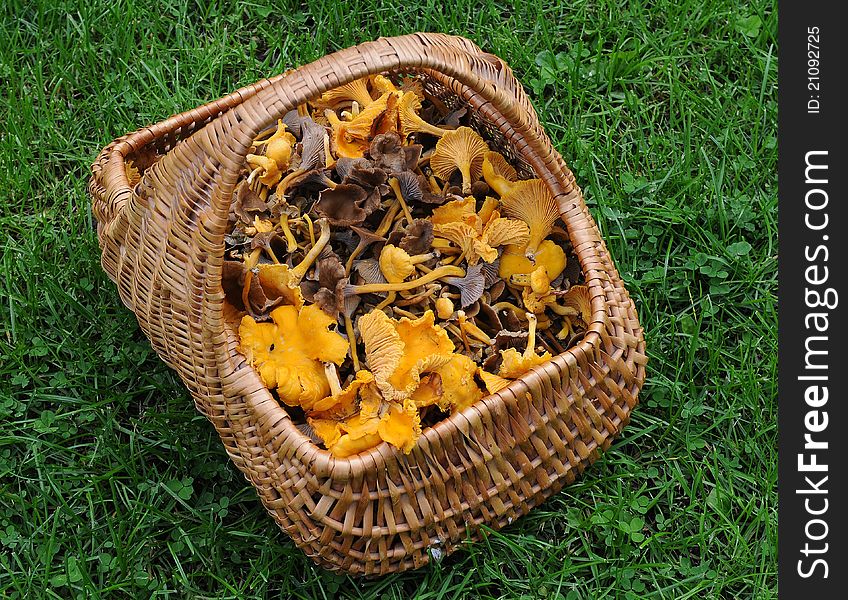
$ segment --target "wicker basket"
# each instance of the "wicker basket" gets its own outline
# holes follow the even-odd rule
[[[436,548],[444,556],[465,539],[479,537],[481,523],[497,529],[520,517],[574,479],[627,424],[645,376],[645,345],[637,314],[568,168],[550,143],[522,89],[504,62],[462,38],[421,33],[374,41],[343,50],[278,77],[266,79],[223,98],[113,141],[96,159],[90,184],[104,267],[161,358],[177,371],[191,392],[198,410],[214,424],[231,458],[256,489],[268,512],[304,551],[323,567],[352,573],[385,574],[425,565]],[[221,276],[228,211],[236,179],[253,139],[284,113],[336,86],[379,72],[416,74],[430,93],[453,105],[467,105],[474,115],[474,126],[521,167],[525,175],[543,178],[556,198],[592,297],[592,321],[583,341],[499,391],[426,430],[409,456],[386,444],[351,458],[337,459],[305,438],[238,351],[236,334],[223,318]],[[144,168],[155,154],[160,157],[145,173],[142,185],[130,190],[124,162],[128,157]]]

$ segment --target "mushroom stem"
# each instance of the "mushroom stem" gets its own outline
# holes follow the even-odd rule
[[[460,310],[457,314],[460,325],[460,328],[463,333],[463,337],[468,335],[488,345],[493,345],[494,341],[475,324],[467,319],[464,311]]]
[[[555,302],[548,303],[546,307],[551,309],[554,313],[560,316],[578,316],[579,312],[575,309],[571,307],[562,306]]]
[[[348,338],[350,349],[350,355],[352,360],[354,371],[357,372],[360,370],[360,366],[356,347],[355,334],[351,317],[347,313],[344,316],[344,322],[346,334]]]
[[[462,193],[466,195],[471,193],[471,177],[470,170],[471,166],[470,163],[459,164],[459,169],[462,176]]]
[[[496,312],[504,310],[509,310],[515,313],[517,317],[521,318],[524,313],[523,309],[522,309],[511,303],[507,301],[502,301],[490,306],[490,308]]]
[[[245,309],[249,311],[249,294],[251,286],[253,271],[251,270],[246,273],[245,282],[242,291],[242,302],[245,308]]]
[[[417,279],[396,283],[374,284],[356,285],[348,286],[345,291],[346,295],[399,291],[404,291],[416,288],[445,276],[452,276],[465,277],[465,271],[459,267],[453,266],[444,266],[433,270]]]
[[[410,257],[410,260],[413,265],[417,265],[421,263],[425,262],[435,257],[437,255],[434,253],[427,253],[425,254],[414,255]]]
[[[436,195],[438,195],[442,192],[442,188],[439,185],[434,175],[431,173],[427,179],[429,184],[431,188],[431,192]]]
[[[268,254],[275,264],[280,264],[279,260],[276,256],[273,250],[270,246],[270,245],[264,250],[266,250]]]
[[[325,375],[329,384],[331,396],[336,396],[341,393],[342,389],[340,380],[339,379],[335,364],[326,362],[323,363]]]
[[[411,224],[413,220],[411,213],[405,201],[397,177],[391,177],[388,182],[402,208],[408,224]]]
[[[524,358],[533,358],[535,354],[535,344],[537,321],[536,315],[531,312],[526,312],[525,315],[529,323],[527,347],[524,353]]]
[[[461,339],[465,348],[466,352],[470,352],[470,348],[466,331],[466,326],[467,322],[466,319],[465,312],[461,310],[456,312],[458,319]]]
[[[305,213],[302,215],[304,220],[307,224],[308,231],[311,244],[314,246],[316,242],[316,239],[314,233],[314,227],[311,218]]]
[[[300,280],[304,277],[307,271],[318,257],[330,239],[331,233],[329,224],[326,219],[321,219],[317,222],[321,228],[321,232],[320,236],[311,249],[300,263],[290,271],[290,281],[289,286],[293,287],[299,284]],[[309,222],[311,227],[311,220]],[[310,233],[312,231],[310,226]]]
[[[380,236],[385,236],[392,224],[395,216],[400,209],[401,208],[399,203],[396,202],[391,205],[387,212],[374,234]]]
[[[381,310],[395,301],[397,294],[395,291],[389,291],[385,299],[380,302],[375,308],[374,310]]]
[[[286,242],[287,246],[286,248],[287,252],[291,253],[297,250],[298,246],[297,242],[289,226],[289,219],[287,214],[283,213],[280,218],[280,223]]]

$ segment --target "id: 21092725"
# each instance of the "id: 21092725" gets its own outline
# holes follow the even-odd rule
[[[809,97],[807,103],[807,114],[819,114],[821,105],[820,100],[820,30],[818,26],[807,27],[807,89],[809,93]]]

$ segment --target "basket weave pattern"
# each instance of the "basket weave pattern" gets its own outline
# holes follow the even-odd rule
[[[468,537],[478,537],[481,523],[497,529],[525,514],[582,472],[627,424],[645,376],[645,345],[636,312],[569,170],[549,141],[522,89],[505,63],[462,38],[420,33],[362,44],[327,56],[311,64],[241,89],[226,97],[113,141],[95,161],[90,186],[104,267],[160,357],[178,373],[191,392],[198,410],[214,424],[230,457],[254,486],[271,516],[311,558],[327,568],[355,573],[383,574],[421,566],[430,559],[429,547],[448,553]],[[292,108],[351,80],[384,71],[416,74],[431,88],[470,108],[479,129],[532,175],[544,180],[556,198],[592,297],[592,321],[583,341],[503,389],[426,430],[409,456],[387,444],[348,459],[336,459],[305,437],[237,351],[237,333],[223,320],[221,276],[229,203],[252,139]],[[153,151],[163,156],[145,172],[137,188],[129,189],[124,160],[131,157],[140,166]]]

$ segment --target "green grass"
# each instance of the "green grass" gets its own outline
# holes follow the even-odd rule
[[[0,7],[0,222],[0,595],[13,598],[262,598],[770,598],[776,596],[777,455],[776,444],[776,210],[777,17],[773,3],[712,0],[657,1],[650,6],[611,0],[558,3],[530,0],[517,9],[497,0],[453,4],[426,0],[378,4],[371,1],[282,3],[272,10],[250,1],[195,1],[180,9],[150,0],[11,1]],[[423,570],[371,581],[335,576],[315,567],[274,525],[175,375],[158,360],[102,270],[86,190],[89,163],[112,138],[355,42],[418,30],[463,34],[507,60],[526,86],[555,145],[574,171],[641,315],[651,362],[641,401],[621,439],[581,479],[513,525]]]

